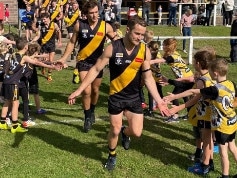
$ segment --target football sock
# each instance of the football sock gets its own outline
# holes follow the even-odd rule
[[[18,126],[18,123],[17,125],[18,121],[19,120],[15,121],[12,121],[12,126],[15,130]]]
[[[91,112],[94,113],[95,107],[95,105],[91,104],[90,107]]]
[[[88,110],[84,110],[85,118],[90,118],[91,116],[91,110],[89,108]]]
[[[6,117],[1,117],[0,123],[3,124],[7,123],[6,122]]]
[[[195,158],[201,158],[202,150],[203,149],[197,148],[196,147]]]
[[[116,148],[113,149],[109,148],[109,155],[112,156],[116,156],[116,151],[115,150]]]

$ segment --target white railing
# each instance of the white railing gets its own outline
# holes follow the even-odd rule
[[[233,39],[237,39],[237,36],[208,36],[204,37],[198,36],[156,36],[152,39],[155,41],[161,41],[161,46],[163,42],[163,40],[164,40],[168,38],[173,38],[182,40],[185,39],[189,40],[189,44],[188,59],[188,64],[192,64],[193,50],[193,46],[194,40],[217,40],[230,39],[228,40]]]

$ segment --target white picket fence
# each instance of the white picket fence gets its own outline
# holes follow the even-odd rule
[[[204,37],[200,36],[156,36],[152,39],[155,41],[160,41],[161,43],[161,49],[162,47],[163,40],[167,39],[168,38],[174,38],[178,40],[182,40],[185,39],[189,40],[189,44],[188,57],[188,64],[192,64],[193,50],[193,46],[194,40],[221,40],[225,39],[228,40],[233,39],[237,39],[237,36],[208,36]]]

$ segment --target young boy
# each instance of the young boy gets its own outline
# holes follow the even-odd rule
[[[228,69],[228,62],[224,59],[218,59],[213,61],[209,65],[209,72],[212,79],[218,81],[215,85],[200,89],[191,89],[179,94],[171,96],[172,99],[175,99],[192,95],[201,96],[205,99],[209,99],[211,104],[212,113],[211,118],[211,127],[215,134],[216,143],[218,143],[220,152],[222,169],[222,178],[229,178],[229,167],[228,148],[233,155],[237,164],[237,148],[235,142],[235,138],[237,127],[237,118],[236,113],[234,107],[237,107],[236,101],[237,97],[235,84],[227,79],[226,77]],[[176,111],[175,107],[174,110],[169,112]],[[237,173],[236,175],[233,177],[237,177]]]
[[[27,40],[23,38],[20,38],[16,40],[16,47],[18,51],[18,52],[9,57],[9,62],[4,66],[5,70],[3,84],[3,95],[5,99],[5,102],[2,108],[1,118],[0,123],[0,129],[6,130],[8,127],[6,123],[6,118],[9,106],[12,106],[12,113],[11,111],[12,119],[12,125],[11,132],[13,133],[20,132],[24,132],[29,131],[23,127],[22,126],[18,121],[18,117],[19,97],[19,82],[23,75],[24,70],[26,66],[26,63],[29,63],[53,69],[57,69],[55,66],[47,65],[41,62],[31,58],[30,57],[25,55],[28,49],[28,44]]]
[[[189,113],[190,115],[196,114],[196,119],[192,119],[192,124],[194,127],[195,135],[198,136],[200,130],[201,132],[201,139],[197,140],[197,147],[195,155],[196,159],[196,163],[198,161],[201,155],[201,140],[203,143],[203,152],[201,164],[196,164],[193,166],[188,168],[189,171],[198,174],[207,174],[210,170],[214,170],[213,155],[213,141],[211,127],[211,122],[210,118],[211,112],[210,101],[206,100],[199,95],[195,96],[184,104],[180,105],[179,107],[173,108],[173,111],[177,112],[187,107],[195,107],[195,110],[191,109]],[[199,51],[194,55],[194,60],[193,65],[196,71],[200,76],[195,84],[197,89],[205,88],[214,85],[214,81],[212,81],[211,77],[208,71],[208,64],[216,58],[214,52],[208,52],[211,50],[203,49]],[[171,99],[177,99],[176,97]],[[175,95],[178,96],[180,95]]]

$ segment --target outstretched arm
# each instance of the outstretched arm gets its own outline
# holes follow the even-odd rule
[[[95,65],[91,68],[82,82],[78,89],[71,94],[68,98],[68,103],[70,104],[74,104],[76,100],[76,97],[80,95],[85,88],[92,83],[102,69],[108,64],[109,60],[112,55],[112,45],[109,45],[104,51],[103,53],[98,59]]]
[[[150,51],[147,47],[146,54],[146,59],[143,64],[142,67],[143,75],[142,73],[144,80],[145,84],[149,92],[157,103],[158,103],[158,106],[161,113],[163,115],[169,116],[170,114],[168,108],[166,104],[161,98],[157,90],[157,89],[154,78],[153,79],[152,73],[150,69],[150,62],[151,56]]]

